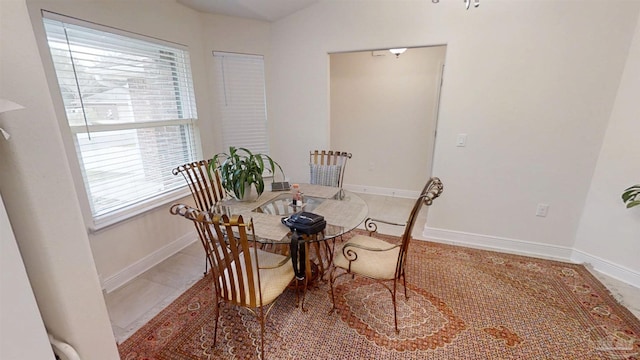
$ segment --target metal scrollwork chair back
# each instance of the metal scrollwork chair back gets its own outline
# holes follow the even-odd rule
[[[336,250],[333,262],[334,266],[330,273],[330,287],[333,306],[331,311],[335,310],[335,302],[333,288],[336,279],[346,274],[363,276],[375,280],[380,283],[391,293],[394,310],[395,331],[398,333],[396,297],[397,283],[401,278],[403,283],[405,298],[407,298],[405,267],[406,259],[412,232],[418,215],[423,205],[430,206],[436,198],[443,193],[443,185],[439,178],[433,176],[428,181],[415,203],[405,224],[400,224],[378,219],[369,218],[365,220],[365,227],[369,232],[369,236],[363,235],[356,235],[344,244],[341,251]],[[377,231],[377,223],[381,223],[405,227],[400,243],[393,244],[371,236]],[[342,271],[337,273],[338,268]]]
[[[181,216],[193,222],[195,226],[210,263],[215,299],[215,326],[213,343],[212,347],[215,347],[220,306],[225,303],[246,308],[252,312],[258,319],[260,323],[260,357],[264,360],[264,341],[265,319],[280,295],[284,292],[294,276],[294,272],[290,262],[290,257],[264,251],[249,243],[249,236],[256,238],[252,220],[245,224],[242,215],[222,216],[181,204],[174,204],[169,211],[173,214]],[[225,234],[234,234],[235,236],[225,236]]]

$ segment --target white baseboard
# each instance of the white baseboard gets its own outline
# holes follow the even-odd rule
[[[425,227],[422,235],[426,238],[437,242],[508,253],[563,261],[567,262],[588,264],[595,270],[636,287],[640,288],[640,273],[595,256],[583,252],[569,247],[538,243],[514,239],[442,229]]]
[[[589,254],[577,249],[573,249],[571,260],[577,263],[589,264],[594,269],[615,279],[622,281],[635,287],[640,289],[640,273],[596,256]]]
[[[572,249],[568,247],[547,244],[543,244],[520,240],[472,233],[425,227],[423,234],[424,237],[440,242],[463,245],[470,247],[522,255],[547,258],[565,261],[570,261]]]
[[[102,283],[103,292],[109,293],[124,285],[138,276],[191,244],[197,240],[197,235],[194,230],[183,236],[134,263],[126,267],[119,272],[105,279]]]
[[[394,197],[407,198],[416,199],[420,195],[420,191],[415,191],[400,189],[377,187],[366,186],[360,185],[344,184],[343,187],[346,190],[352,191],[356,193],[360,193],[378,195]]]

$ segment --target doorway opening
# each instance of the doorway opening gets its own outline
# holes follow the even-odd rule
[[[330,143],[332,148],[354,153],[349,170],[345,176],[345,186],[355,191],[385,195],[415,198],[431,174],[440,95],[446,50],[446,45],[410,48],[397,56],[388,50],[344,52],[330,54]]]

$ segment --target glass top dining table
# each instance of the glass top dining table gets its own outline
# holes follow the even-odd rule
[[[303,211],[311,212],[323,216],[327,222],[323,236],[313,237],[311,241],[326,241],[340,236],[354,229],[364,221],[368,214],[368,207],[365,201],[356,194],[352,192],[335,187],[324,186],[311,184],[300,184],[300,190],[303,195],[302,206],[292,204],[293,194],[289,191],[280,191],[276,192],[266,191],[253,202],[244,202],[233,199],[226,200],[220,203],[218,211],[230,214],[242,214],[245,224],[252,218],[257,241],[266,244],[290,244],[290,229],[282,223],[281,219],[296,212]]]

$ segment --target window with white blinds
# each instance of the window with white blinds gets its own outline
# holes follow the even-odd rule
[[[197,117],[189,56],[186,47],[60,16],[55,14],[45,13],[44,23],[49,46],[69,125],[72,133],[95,225],[112,222],[126,214],[136,213],[135,209],[147,207],[149,203],[165,200],[185,185],[183,178],[172,174],[172,168],[198,158],[195,124]]]
[[[255,153],[269,154],[266,108],[264,67],[264,56],[221,52],[213,52],[216,70],[218,103],[222,119],[222,135],[224,151],[228,151],[229,146],[244,147]]]

